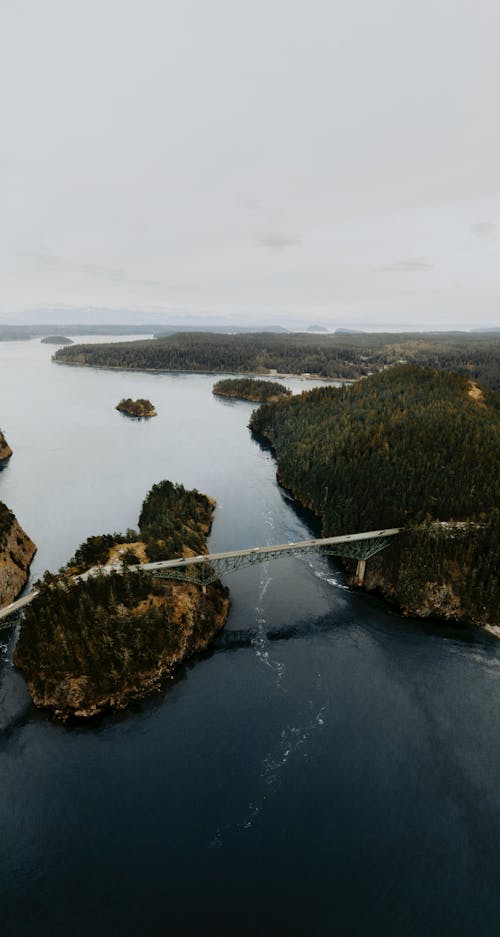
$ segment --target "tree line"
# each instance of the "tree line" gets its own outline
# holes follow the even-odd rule
[[[290,396],[291,392],[282,384],[276,381],[264,380],[258,380],[250,378],[236,378],[234,379],[227,379],[216,382],[213,387],[213,394],[223,396],[244,399],[256,402],[265,402],[276,397]]]
[[[67,711],[93,706],[109,696],[120,698],[150,685],[151,676],[179,663],[188,654],[205,645],[219,625],[216,620],[227,607],[227,591],[219,582],[208,584],[203,593],[197,586],[159,580],[139,569],[131,570],[130,564],[138,561],[134,553],[122,555],[123,567],[120,572],[99,573],[86,580],[76,581],[71,577],[89,567],[108,562],[110,550],[119,543],[125,545],[141,539],[146,546],[148,559],[166,559],[181,554],[185,548],[206,553],[205,537],[210,526],[213,504],[205,495],[164,480],[153,487],[144,500],[139,519],[139,530],[89,537],[58,575],[47,572],[37,585],[38,595],[26,610],[15,652],[15,662],[24,672],[35,699],[50,707]]]
[[[183,332],[148,340],[94,345],[77,345],[57,350],[53,359],[60,363],[105,367],[138,369],[267,373],[271,371],[296,374],[311,373],[325,378],[356,379],[400,363],[410,363],[456,371],[493,388],[500,388],[500,336],[493,333],[420,333],[343,335],[335,334],[324,335],[260,333],[233,334],[193,333]]]
[[[324,536],[397,526],[420,532],[409,536],[403,565],[414,572],[404,580],[402,569],[399,579],[407,584],[419,576],[429,583],[437,573],[433,558],[439,549],[442,560],[437,572],[444,575],[455,563],[462,579],[461,594],[468,604],[473,591],[477,617],[480,613],[478,594],[492,608],[495,600],[496,571],[500,558],[498,528],[499,507],[500,399],[498,393],[479,389],[479,396],[472,397],[470,382],[462,375],[407,365],[390,369],[348,388],[322,387],[258,409],[251,417],[250,428],[272,444],[278,460],[280,481],[321,518]],[[388,576],[395,574],[390,562],[401,562],[404,539],[398,539],[377,561]]]

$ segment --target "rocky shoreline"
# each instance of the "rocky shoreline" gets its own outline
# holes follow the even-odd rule
[[[221,371],[208,368],[204,369],[186,369],[158,368],[92,364],[88,363],[84,360],[67,361],[58,358],[54,355],[51,360],[55,363],[67,367],[87,367],[99,370],[112,370],[149,373],[209,375],[219,375]],[[362,378],[362,374],[358,377],[326,376],[311,372],[277,372],[273,369],[261,369],[263,370],[241,372],[241,376],[252,378],[272,377],[280,380],[293,379],[309,381],[344,384],[349,385]]]
[[[412,551],[419,551],[418,537],[424,532],[417,528],[404,533],[394,540],[386,550],[368,560],[362,585],[358,581],[355,572],[355,561],[338,559],[346,572],[348,585],[352,588],[379,595],[385,602],[396,608],[403,617],[437,620],[446,624],[480,627],[500,639],[500,619],[493,621],[484,617],[468,615],[463,609],[460,595],[461,569],[451,562],[447,581],[438,581],[430,575],[425,581],[411,583],[405,571],[412,567]],[[323,519],[315,503],[302,498],[300,493],[283,477],[278,464],[277,482],[294,500],[299,507],[312,513],[321,527]],[[254,433],[268,447],[277,460],[272,443],[267,437]],[[444,538],[452,532],[454,525],[449,525],[448,530],[437,531],[438,535]],[[322,532],[325,537],[330,533]]]
[[[319,518],[324,536],[393,527],[402,530],[384,550],[368,560],[363,585],[367,591],[377,591],[406,615],[493,628],[500,625],[497,588],[500,536],[500,510],[498,502],[498,446],[500,442],[498,399],[495,392],[471,383],[470,378],[447,371],[402,364],[359,382],[351,388],[321,387],[282,402],[259,407],[250,417],[250,429],[272,445],[278,464],[278,481]],[[345,561],[348,572],[355,580],[356,563]]]
[[[167,583],[165,589],[165,595],[161,603],[166,611],[165,622],[168,614],[173,612],[173,620],[178,630],[178,648],[173,654],[168,648],[160,652],[153,666],[136,671],[128,676],[127,680],[109,691],[100,690],[98,681],[90,674],[74,674],[57,669],[50,675],[43,671],[32,669],[26,655],[23,641],[19,640],[14,652],[14,664],[23,671],[32,700],[37,707],[50,711],[55,718],[61,721],[90,719],[107,711],[119,711],[124,709],[132,702],[140,700],[155,692],[159,692],[166,681],[174,678],[176,672],[189,658],[206,650],[225,624],[231,603],[228,594],[219,594],[216,586],[208,587],[204,594],[198,586],[182,583]]]

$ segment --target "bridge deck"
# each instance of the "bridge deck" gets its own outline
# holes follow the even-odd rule
[[[329,538],[325,538],[294,542],[272,546],[258,547],[220,553],[208,554],[194,557],[184,558],[180,557],[173,560],[159,561],[153,563],[141,564],[142,569],[151,571],[159,569],[194,565],[213,561],[230,559],[252,555],[258,555],[273,554],[283,552],[289,554],[302,552],[306,549],[319,549],[344,543],[378,539],[378,538],[393,536],[400,533],[401,527],[382,530],[345,535]]]
[[[317,550],[325,550],[329,547],[334,547],[344,544],[373,540],[395,536],[400,532],[402,528],[391,528],[381,530],[351,534],[328,538],[314,539],[270,546],[257,547],[219,553],[207,554],[186,558],[180,557],[169,560],[160,561],[132,566],[131,569],[141,569],[152,572],[180,568],[188,568],[193,566],[241,559],[247,557],[260,557],[264,559],[268,554],[275,559],[277,554],[292,555]],[[32,602],[38,593],[36,589],[28,594],[0,609],[0,623]],[[100,573],[108,573],[122,569],[121,564],[100,567],[95,567],[76,577],[75,581],[84,580]]]

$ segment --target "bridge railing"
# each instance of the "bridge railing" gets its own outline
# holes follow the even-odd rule
[[[393,529],[373,535],[354,538],[325,538],[320,541],[308,541],[273,547],[256,548],[246,551],[236,551],[232,553],[207,555],[203,557],[189,558],[143,565],[141,569],[148,570],[156,578],[188,582],[199,585],[205,585],[243,568],[254,566],[273,560],[305,555],[313,553],[365,561],[388,546],[390,538],[400,531]]]
[[[358,569],[363,569],[367,559],[389,546],[390,538],[400,533],[400,527],[382,530],[261,547],[175,559],[135,565],[127,568],[132,570],[139,569],[149,572],[156,578],[160,578],[188,582],[199,585],[205,585],[242,568],[257,565],[271,560],[313,553],[352,558],[358,560]],[[0,610],[0,628],[9,623],[38,595],[35,590]],[[121,564],[93,568],[75,577],[73,581],[84,581],[95,576],[119,571],[123,568]],[[358,578],[362,579],[362,572]]]

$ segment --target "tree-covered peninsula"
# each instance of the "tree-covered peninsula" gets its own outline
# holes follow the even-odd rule
[[[213,386],[213,394],[217,396],[247,400],[253,402],[274,402],[285,397],[291,396],[291,391],[287,389],[284,385],[278,382],[266,380],[258,380],[250,378],[238,378],[234,379],[227,379],[219,381]]]
[[[225,623],[230,603],[227,590],[218,581],[203,588],[189,583],[155,579],[146,572],[133,567],[142,562],[205,553],[215,502],[201,493],[164,481],[153,487],[143,503],[139,520],[139,530],[92,537],[85,542],[58,575],[46,574],[38,586],[39,594],[26,611],[13,660],[24,674],[35,705],[48,709],[61,719],[90,717],[107,709],[118,709],[158,688],[164,679],[171,676],[186,658],[205,649]],[[96,564],[108,567],[85,579],[73,578]]]
[[[59,349],[53,357],[57,363],[98,367],[143,370],[198,371],[212,371],[217,373],[306,374],[329,378],[356,379],[403,362],[457,371],[488,387],[500,388],[500,335],[493,333],[380,333],[311,335],[302,333],[282,334],[265,333],[227,334],[181,332],[148,340],[107,344],[80,345]]]
[[[129,398],[124,398],[116,405],[115,409],[130,416],[140,418],[149,418],[157,415],[157,412],[153,404],[148,399],[140,398],[136,400]]]
[[[2,463],[6,462],[7,458],[8,460],[12,454],[12,450],[8,444],[6,439],[1,430],[0,431],[0,467],[2,467]]]
[[[36,550],[35,545],[19,524],[15,516],[4,503],[0,501],[0,606],[6,605],[14,600],[27,582],[31,562]]]
[[[500,397],[461,375],[402,365],[345,388],[323,387],[259,409],[251,417],[250,428],[271,443],[278,459],[278,480],[320,517],[324,536],[401,526],[406,530],[384,551],[368,561],[365,586],[378,590],[409,614],[467,621],[486,626],[500,626],[498,602],[498,572],[500,556],[500,509],[498,485],[500,442]]]

